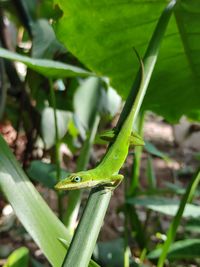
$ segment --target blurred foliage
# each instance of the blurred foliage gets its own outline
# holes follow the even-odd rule
[[[166,4],[166,1],[161,1],[147,2],[146,0],[136,1],[127,1],[123,3],[119,0],[113,4],[113,0],[107,1],[77,1],[75,5],[73,0],[55,0],[64,13],[56,25],[55,29],[58,37],[66,47],[92,70],[104,76],[109,77],[114,88],[116,88],[119,94],[126,98],[133,82],[133,78],[137,70],[137,62],[132,49],[134,47],[138,50],[140,55],[144,55],[154,28],[162,10]],[[145,98],[143,108],[153,111],[163,116],[170,121],[178,121],[181,116],[185,114],[194,119],[198,119],[200,92],[198,84],[199,78],[199,48],[198,44],[200,40],[199,34],[195,34],[198,30],[200,22],[200,5],[198,0],[182,0],[177,3],[173,16],[170,21],[163,43],[156,67]],[[77,9],[81,11],[77,17]]]
[[[82,194],[68,194],[70,201],[66,210],[65,193],[55,193],[54,186],[57,181],[67,176],[70,172],[81,168],[86,169],[88,165],[93,166],[99,156],[95,154],[92,145],[97,131],[111,127],[113,118],[118,114],[122,105],[122,99],[126,98],[138,68],[138,64],[132,48],[134,47],[143,55],[158,19],[167,1],[120,1],[52,0],[0,0],[0,117],[3,123],[10,123],[17,132],[12,150],[17,154],[17,145],[22,135],[26,147],[21,153],[21,163],[33,183],[54,191],[56,197],[57,211],[60,219],[66,222],[67,214],[71,207],[75,212],[71,215],[74,228],[75,227]],[[172,162],[171,156],[163,152],[147,140],[144,149],[148,156],[146,172],[147,186],[140,184],[132,196],[125,196],[124,203],[118,211],[120,216],[128,220],[128,227],[126,224],[117,229],[120,238],[106,242],[99,242],[94,254],[96,260],[104,266],[122,266],[124,258],[124,233],[128,229],[128,248],[130,248],[130,266],[152,266],[161,253],[160,248],[166,237],[166,228],[170,225],[167,218],[175,215],[180,205],[180,199],[186,191],[177,181],[170,183],[166,181],[164,190],[158,187],[158,178],[154,171],[153,162],[154,158],[159,158],[168,163]],[[176,121],[184,114],[196,121],[200,121],[199,101],[200,97],[198,67],[199,69],[199,34],[197,33],[200,22],[200,0],[181,0],[178,4],[167,30],[155,70],[143,106],[143,110],[151,110],[171,121]],[[52,264],[59,266],[67,248],[58,239],[65,236],[68,245],[71,238],[64,227],[51,212],[10,155],[2,140],[0,148],[5,155],[0,158],[1,167],[0,186],[24,226]],[[199,194],[195,194],[193,203],[188,203],[183,215],[184,219],[178,231],[177,241],[169,249],[168,260],[190,260],[198,263],[200,223]],[[12,252],[4,266],[41,266],[41,264],[31,257],[28,248],[22,247]],[[12,225],[7,228],[0,220],[0,232],[6,232],[14,223],[12,217]],[[50,93],[50,85],[52,81],[55,103],[53,103]],[[37,226],[38,216],[43,219]],[[77,160],[77,167],[73,165],[73,160]],[[11,252],[12,248],[7,247],[6,252]],[[92,261],[89,266],[97,266]],[[196,159],[200,158],[199,153],[196,153]],[[136,149],[131,155],[137,155]],[[97,141],[97,148],[102,144]],[[2,253],[4,258],[8,255]]]
[[[2,267],[28,267],[29,265],[29,250],[27,248],[23,247],[17,249],[13,252],[12,253],[8,258],[6,264]]]

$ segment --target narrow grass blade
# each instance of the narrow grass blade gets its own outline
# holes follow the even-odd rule
[[[57,78],[72,77],[81,76],[79,77],[95,76],[94,74],[78,67],[73,66],[68,64],[51,60],[44,59],[40,59],[32,58],[15,53],[10,51],[3,48],[0,48],[0,57],[14,61],[18,61],[24,63],[28,67],[33,70],[34,70],[43,75],[47,77]]]
[[[75,190],[77,191],[70,191],[68,195],[68,201],[70,204],[68,208],[64,217],[64,223],[71,234],[72,233],[74,232],[75,222],[77,219],[80,204],[82,195],[80,190]],[[90,157],[92,145],[96,134],[100,119],[100,118],[99,114],[95,114],[95,116],[93,119],[93,125],[91,126],[90,133],[86,140],[85,141],[80,154],[77,165],[77,171],[83,170],[87,167]]]
[[[134,157],[132,173],[131,181],[129,187],[127,194],[129,196],[133,196],[136,192],[138,188],[139,187],[140,187],[139,181],[140,167],[141,163],[141,159],[143,148],[142,146],[136,146],[134,150]],[[139,135],[143,138],[143,128],[145,117],[145,112],[141,112],[140,115],[137,120],[137,130]]]
[[[158,261],[158,263],[157,267],[161,267],[164,266],[164,263],[171,244],[173,241],[175,237],[177,229],[180,223],[186,204],[190,201],[194,194],[195,190],[197,186],[200,181],[200,170],[197,175],[193,177],[193,178],[187,188],[186,192],[183,196],[178,210],[171,224],[167,234],[167,238],[162,248],[162,252]]]
[[[6,144],[2,137],[0,135],[0,187],[9,202],[12,206],[16,214],[26,229],[51,263],[53,266],[58,267],[61,265],[66,250],[63,247],[58,240],[59,237],[65,237],[65,239],[70,240],[70,237],[64,227],[61,223],[49,208],[31,183],[25,175],[15,158]]]
[[[23,225],[43,252],[47,258],[54,267],[60,267],[66,253],[66,249],[59,240],[59,238],[64,238],[69,244],[71,237],[62,223],[58,219],[45,202],[29,180],[28,179],[3,139],[0,135],[0,188],[9,202],[12,206],[16,214]],[[91,263],[90,267],[95,265]]]
[[[5,72],[4,63],[2,59],[0,59],[0,83],[1,87],[0,94],[0,118],[1,120],[3,116],[6,103],[7,91],[7,87],[6,83]]]

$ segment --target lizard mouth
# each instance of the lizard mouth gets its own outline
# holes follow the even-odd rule
[[[74,187],[67,185],[63,186],[65,185],[60,185],[59,183],[55,185],[54,188],[59,191],[64,190],[75,190],[75,185]],[[78,189],[77,186],[76,189]]]
[[[86,188],[90,188],[96,186],[97,184],[97,182],[93,180],[89,181],[82,181],[82,182],[78,184],[79,183],[75,183],[71,181],[67,182],[61,181],[60,182],[56,184],[54,188],[57,190],[74,190],[78,189],[77,190]]]

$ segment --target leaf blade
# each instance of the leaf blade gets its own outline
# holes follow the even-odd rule
[[[34,70],[43,75],[49,77],[55,78],[59,77],[60,78],[81,76],[79,77],[95,76],[94,74],[78,67],[77,67],[67,64],[60,62],[47,59],[40,59],[32,58],[15,53],[10,51],[3,48],[0,48],[0,57],[14,61],[18,61],[23,63],[29,67],[30,69]]]
[[[129,88],[131,87],[133,78],[136,73],[137,67],[137,63],[132,51],[132,46],[136,47],[140,55],[144,53],[156,23],[165,4],[165,1],[115,1],[110,0],[98,2],[98,0],[92,1],[72,1],[56,0],[65,14],[58,23],[56,29],[57,35],[64,45],[89,68],[97,73],[109,77],[114,88],[125,98],[127,97]],[[177,22],[173,16],[171,19],[164,40],[155,70],[143,104],[144,110],[151,110],[163,116],[169,120],[175,122],[184,114],[196,119],[195,112],[199,111],[199,107],[200,91],[198,86],[199,82],[199,75],[195,75],[187,56],[184,46],[185,38],[188,44],[193,43],[189,49],[189,54],[191,53],[195,70],[199,70],[200,65],[199,46],[194,45],[200,43],[200,35],[194,33],[198,31],[200,23],[200,11],[195,0],[191,1],[184,0],[179,2],[175,12],[181,13],[180,23],[184,24],[185,31],[184,34],[184,40],[180,38],[180,30],[177,26]],[[81,11],[77,17],[77,10]],[[196,10],[193,6],[197,6]]]
[[[49,208],[40,195],[35,189],[22,170],[6,144],[2,137],[0,135],[0,147],[1,151],[0,160],[0,186],[6,197],[12,206],[16,214],[26,229],[30,234],[34,240],[41,249],[53,266],[57,267],[61,266],[66,251],[57,239],[64,236],[69,242],[70,237],[64,226],[53,213]]]

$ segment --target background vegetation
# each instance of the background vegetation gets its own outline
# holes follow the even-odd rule
[[[76,0],[47,0],[43,1],[33,0],[0,0],[0,131],[4,138],[0,137],[0,187],[2,194],[0,198],[0,265],[7,266],[81,266],[116,266],[198,266],[200,253],[199,228],[200,222],[199,195],[198,183],[200,178],[199,169],[199,149],[198,138],[192,149],[187,154],[182,145],[195,132],[199,132],[200,110],[199,67],[200,63],[199,45],[200,0],[192,0],[166,1]],[[138,117],[134,127],[145,139],[145,147],[132,150],[122,171],[126,179],[115,192],[98,243],[94,248],[111,196],[111,192],[102,193],[102,188],[94,189],[88,197],[88,191],[56,192],[53,185],[72,172],[86,169],[95,166],[105,152],[105,144],[98,137],[98,132],[115,127],[117,119],[122,123],[134,98],[134,79],[138,82],[138,62],[133,50],[134,46],[145,63],[145,83],[148,88]],[[175,135],[175,144],[169,123],[178,123],[183,114],[191,121],[181,139],[180,135]],[[78,221],[80,224],[66,258],[65,256]],[[125,108],[122,113],[122,104],[126,100]],[[159,164],[165,167],[159,173]],[[89,261],[93,251],[93,261]],[[185,152],[180,155],[181,147]],[[87,199],[86,209],[82,212]]]

